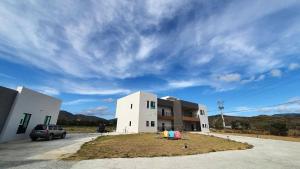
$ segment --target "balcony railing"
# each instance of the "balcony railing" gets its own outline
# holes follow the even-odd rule
[[[169,115],[167,116],[158,115],[158,119],[163,120],[174,120],[174,116]]]
[[[201,120],[197,117],[195,117],[183,116],[182,120],[183,118],[183,121],[189,121],[198,122]]]

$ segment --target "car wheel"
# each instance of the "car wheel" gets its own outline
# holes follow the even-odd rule
[[[50,134],[47,139],[48,140],[52,140],[53,138],[53,134]]]
[[[64,139],[66,137],[66,133],[64,133],[61,135],[61,139]]]
[[[35,137],[31,137],[32,142],[33,141],[36,141],[38,139]]]

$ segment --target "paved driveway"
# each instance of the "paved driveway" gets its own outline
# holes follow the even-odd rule
[[[92,168],[131,169],[139,168],[142,169],[168,169],[172,168],[193,169],[197,169],[201,168],[206,169],[262,169],[300,169],[300,143],[274,140],[260,139],[248,137],[234,136],[230,136],[231,139],[243,142],[247,142],[255,146],[253,149],[247,150],[242,150],[218,152],[197,155],[174,157],[137,158],[125,159],[110,159],[88,160],[77,162],[68,162],[56,160],[37,160],[40,158],[36,158],[38,153],[34,152],[35,160],[29,157],[21,163],[16,162],[13,164],[1,163],[7,165],[1,168],[32,168],[30,169],[39,168],[62,168],[83,169]],[[14,156],[13,152],[5,151],[7,154],[7,159]],[[227,135],[215,134],[217,136],[226,138]],[[3,156],[2,149],[0,149],[0,158],[2,159]],[[19,149],[22,153],[25,150]],[[43,152],[42,148],[39,152]],[[53,145],[55,142],[51,142]],[[31,145],[33,144],[29,143],[27,144]]]
[[[26,165],[27,167],[35,163],[44,162],[47,166],[49,161],[54,164],[59,163],[62,161],[53,160],[59,158],[66,154],[76,152],[84,142],[87,142],[100,135],[101,134],[68,134],[65,139],[57,139],[50,141],[37,141],[33,142],[29,140],[24,140],[6,143],[4,144],[0,144],[0,169],[4,168],[15,167]],[[65,163],[68,167],[66,168],[71,168]],[[48,169],[51,165],[47,167]]]

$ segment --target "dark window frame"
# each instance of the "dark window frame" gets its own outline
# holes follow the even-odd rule
[[[45,115],[44,124],[45,125],[49,125],[52,117],[48,115],[46,117]]]
[[[151,101],[150,105],[151,109],[155,109],[156,107],[156,103],[153,101]]]
[[[17,130],[16,134],[25,134],[31,118],[32,114],[28,113],[23,113],[23,117],[20,121],[19,126]]]
[[[151,127],[155,127],[155,121],[151,121]]]

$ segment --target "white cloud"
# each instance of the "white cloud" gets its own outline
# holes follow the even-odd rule
[[[264,80],[265,79],[265,75],[263,73],[261,76],[260,74],[256,80],[259,81]]]
[[[241,78],[240,74],[236,73],[231,73],[233,74],[227,74],[220,76],[219,77],[220,80],[227,82],[238,82],[242,79]]]
[[[291,63],[290,65],[289,63],[288,69],[291,70],[295,70],[300,68],[300,65],[297,63]]]
[[[16,78],[6,74],[2,73],[0,73],[0,77],[1,77],[9,79],[16,79]]]
[[[130,90],[118,87],[119,86],[115,86],[109,82],[108,83],[102,83],[97,81],[95,82],[92,81],[88,82],[84,82],[78,83],[77,80],[57,79],[54,84],[52,81],[51,85],[56,86],[59,90],[64,92],[65,93],[77,94],[84,95],[110,95],[123,94],[127,94],[131,92]]]
[[[107,99],[102,99],[103,102],[109,103],[113,103],[114,101],[114,99],[112,98],[105,98]]]
[[[251,113],[249,112],[255,113],[262,114],[260,113],[267,114],[274,114],[293,113],[300,113],[300,101],[299,97],[293,97],[295,98],[291,98],[286,102],[282,104],[279,104],[272,106],[259,107],[259,108],[245,106],[237,107],[232,112],[230,111],[227,113],[226,114],[232,113],[236,113],[240,114],[245,113]]]
[[[76,105],[84,103],[92,102],[96,102],[100,100],[94,99],[75,99],[77,100],[66,101],[68,102],[63,102],[63,105],[68,105],[68,106],[72,105]]]
[[[60,94],[60,91],[54,88],[49,87],[45,86],[41,86],[37,87],[32,87],[39,92],[40,92],[47,95],[56,96]]]
[[[281,77],[282,75],[282,71],[279,69],[272,69],[270,72],[271,76],[274,77]]]
[[[190,1],[170,0],[164,1],[150,0],[141,2],[129,1],[104,1],[80,2],[60,1],[56,3],[48,3],[31,1],[26,3],[15,3],[8,1],[0,1],[0,23],[5,26],[0,26],[0,51],[8,54],[0,56],[0,58],[26,65],[33,66],[65,79],[69,80],[76,79],[78,84],[69,86],[54,86],[61,91],[79,94],[123,94],[131,92],[125,87],[120,87],[116,81],[151,74],[170,81],[170,87],[179,88],[203,85],[208,85],[217,89],[232,88],[236,86],[225,84],[217,84],[217,80],[211,76],[222,75],[219,80],[228,83],[240,82],[247,83],[257,80],[262,80],[266,77],[262,73],[269,72],[276,77],[280,77],[282,73],[275,72],[277,68],[287,64],[286,56],[292,54],[299,53],[299,28],[299,16],[292,14],[283,19],[274,15],[283,10],[298,5],[299,1],[273,1],[271,6],[269,2],[255,1],[243,1],[220,4],[222,10],[218,9],[216,5],[209,1]],[[98,81],[104,81],[115,84],[80,84],[90,79]],[[294,70],[300,66],[295,63],[289,65],[289,70]],[[232,74],[227,74],[223,76],[223,72],[237,72]],[[206,81],[193,80],[202,78]],[[288,25],[283,23],[288,20]],[[264,31],[271,29],[275,31]]]

